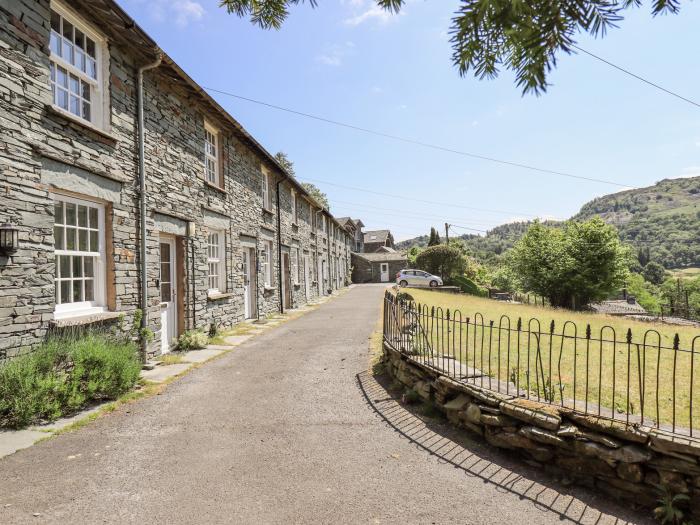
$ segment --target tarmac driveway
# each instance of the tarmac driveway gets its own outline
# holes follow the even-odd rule
[[[462,437],[445,424],[422,421],[395,401],[367,371],[369,359],[368,339],[377,325],[383,286],[359,286],[305,315],[264,333],[170,385],[162,394],[127,405],[76,432],[64,434],[0,460],[0,523],[520,523],[561,523],[562,518],[583,523],[616,523],[641,520],[639,515],[585,491],[562,488],[505,455]]]

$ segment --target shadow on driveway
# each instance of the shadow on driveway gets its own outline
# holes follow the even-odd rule
[[[598,494],[594,494],[583,487],[564,487],[550,476],[534,468],[523,464],[523,459],[509,455],[507,451],[503,451],[469,439],[465,430],[459,430],[447,422],[421,416],[416,408],[401,404],[389,386],[391,379],[387,376],[374,376],[369,372],[363,372],[356,375],[357,384],[370,408],[389,426],[420,449],[437,458],[439,462],[461,470],[468,476],[481,479],[484,483],[494,486],[497,492],[509,492],[516,495],[521,499],[531,501],[535,507],[543,512],[556,514],[560,519],[579,524],[623,523],[655,523],[645,511],[636,512]]]

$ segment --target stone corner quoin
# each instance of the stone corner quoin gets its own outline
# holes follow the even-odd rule
[[[353,236],[329,213],[318,206],[294,178],[289,177],[268,152],[165,54],[157,66],[143,71],[144,193],[140,191],[138,92],[138,69],[157,63],[159,48],[112,0],[82,1],[17,0],[0,3],[0,220],[18,230],[19,242],[15,252],[0,255],[0,359],[15,356],[38,346],[51,329],[95,323],[131,327],[135,311],[141,307],[143,284],[147,293],[146,324],[156,335],[146,350],[151,356],[168,350],[170,342],[185,330],[229,327],[238,322],[301,306],[347,285]],[[145,220],[145,236],[140,235],[142,216]],[[146,276],[140,269],[145,256]]]

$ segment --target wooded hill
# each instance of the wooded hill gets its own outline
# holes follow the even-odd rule
[[[597,198],[585,204],[572,220],[585,220],[597,215],[607,222],[616,226],[622,240],[631,244],[644,256],[658,262],[667,268],[679,268],[691,266],[700,266],[700,177],[676,179],[665,179],[652,186],[624,191]],[[518,222],[495,227],[484,236],[468,235],[460,236],[473,256],[484,262],[494,262],[522,236],[529,226],[529,222]],[[414,245],[425,246],[428,239],[426,235],[398,243],[399,249],[407,249]]]

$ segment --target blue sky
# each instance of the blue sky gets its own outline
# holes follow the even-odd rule
[[[281,31],[264,31],[218,7],[218,0],[120,0],[129,14],[201,85],[371,129],[460,150],[637,187],[649,185],[663,178],[700,175],[700,109],[659,92],[585,55],[561,56],[546,95],[522,97],[509,71],[488,82],[459,76],[451,63],[447,31],[457,0],[409,1],[401,15],[391,16],[376,8],[370,0],[325,0],[315,9],[305,6],[295,7]],[[369,229],[391,228],[397,240],[428,232],[431,225],[442,228],[444,222],[480,229],[533,216],[567,218],[591,198],[619,190],[614,186],[539,173],[442,152],[321,123],[221,95],[212,95],[271,152],[285,151],[295,165],[298,178],[316,183],[329,197],[333,214],[360,217]],[[680,15],[651,18],[649,1],[640,9],[629,10],[623,23],[600,41],[581,35],[580,46],[696,101],[700,84],[700,2],[683,3]],[[430,201],[418,202],[340,188],[321,181]]]

